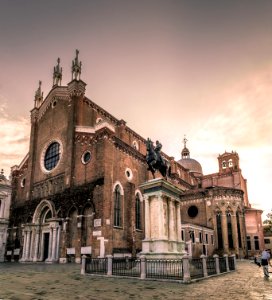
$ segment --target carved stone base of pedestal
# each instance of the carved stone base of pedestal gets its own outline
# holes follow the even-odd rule
[[[160,239],[162,240],[143,240],[142,243],[142,250],[141,255],[145,255],[148,258],[169,259],[181,259],[186,252],[185,250],[185,246],[184,242],[171,241]]]

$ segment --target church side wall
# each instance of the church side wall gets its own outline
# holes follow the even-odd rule
[[[115,253],[127,249],[131,252],[141,248],[141,241],[143,238],[144,229],[143,227],[144,223],[143,214],[143,202],[142,205],[142,230],[135,230],[135,192],[139,185],[146,180],[147,173],[145,164],[138,160],[132,157],[122,149],[118,148],[110,141],[106,139],[105,144],[105,182],[104,197],[105,201],[104,206],[104,214],[106,218],[110,218],[110,226],[111,230],[107,230],[109,242],[106,246],[107,251],[111,254],[113,250]],[[116,184],[120,184],[123,190],[122,201],[122,224],[119,228],[114,226],[114,187]],[[130,172],[131,178],[128,178],[128,172]]]

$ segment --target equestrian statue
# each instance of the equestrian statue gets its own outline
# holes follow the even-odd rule
[[[164,159],[161,155],[161,151],[162,145],[159,141],[156,141],[156,145],[154,148],[153,142],[148,138],[146,142],[146,148],[147,152],[146,157],[146,161],[148,165],[148,170],[152,173],[154,180],[155,178],[155,173],[157,169],[165,179],[168,175],[170,177],[171,169],[169,162]]]

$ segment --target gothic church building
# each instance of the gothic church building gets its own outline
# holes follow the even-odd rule
[[[7,259],[36,262],[40,261],[65,263],[71,260],[80,261],[83,254],[95,257],[104,257],[109,254],[116,256],[135,256],[142,251],[142,241],[145,237],[145,213],[144,204],[145,198],[139,186],[152,178],[146,163],[146,140],[126,125],[125,121],[116,118],[85,96],[85,83],[81,79],[81,64],[76,51],[76,56],[72,63],[72,81],[66,86],[61,85],[62,71],[59,58],[54,68],[52,89],[44,99],[41,89],[41,81],[35,95],[34,106],[31,112],[31,127],[29,151],[21,163],[12,168],[12,201],[7,250]],[[171,173],[168,180],[182,190],[181,200],[181,227],[180,238],[186,245],[186,249],[191,256],[208,255],[219,253],[235,254],[240,257],[247,257],[262,247],[261,224],[261,211],[251,208],[248,200],[246,182],[241,173],[238,154],[234,152],[226,153],[219,156],[219,172],[203,176],[200,163],[191,158],[185,139],[181,160],[176,161],[165,153],[161,153],[171,166]]]

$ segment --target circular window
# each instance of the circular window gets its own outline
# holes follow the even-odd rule
[[[44,158],[44,166],[47,171],[50,171],[55,168],[58,163],[60,159],[60,145],[58,142],[54,142],[50,144],[45,153]]]
[[[91,159],[91,155],[90,151],[86,151],[82,156],[82,160],[81,158],[83,164],[87,164]]]
[[[54,108],[56,106],[57,102],[55,99],[52,104],[52,108]]]
[[[125,171],[125,174],[128,180],[132,180],[133,176],[131,169],[127,168]]]
[[[190,206],[188,209],[188,213],[189,217],[194,218],[198,215],[198,208],[195,206]]]

